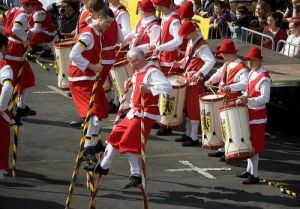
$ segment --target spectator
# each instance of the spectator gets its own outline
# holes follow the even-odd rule
[[[63,8],[60,9],[60,16],[58,22],[58,34],[60,39],[65,38],[70,34],[75,30],[77,23],[79,14],[78,10],[79,11],[78,5],[74,3],[65,3]]]
[[[210,21],[210,25],[209,27],[211,31],[212,34],[211,35],[216,38],[225,38],[229,36],[229,29],[227,23],[231,21],[230,14],[227,10],[226,8],[226,4],[224,2],[220,1],[221,2],[216,2],[214,5],[214,14]]]
[[[271,11],[283,11],[281,12],[285,11],[289,2],[289,0],[261,0],[266,2],[270,5]]]
[[[235,13],[236,10],[239,6],[243,6],[242,5],[247,7],[248,11],[253,12],[254,12],[256,7],[257,1],[258,0],[229,0],[230,7],[232,12]]]
[[[274,12],[270,15],[268,16],[267,21],[268,25],[264,27],[263,33],[273,37],[274,41],[274,46],[272,46],[272,41],[269,39],[264,40],[263,46],[270,49],[276,49],[276,46],[279,40],[286,40],[287,36],[286,30],[280,26],[282,26],[282,24],[283,14],[279,12]]]
[[[212,0],[201,0],[201,4],[200,8],[199,15],[205,18],[208,18],[213,16],[214,8],[214,2],[216,1]]]
[[[253,44],[257,45],[261,45],[262,39],[263,38],[259,35],[252,33],[248,33],[247,39],[249,39],[247,40]],[[250,21],[249,26],[250,29],[258,32],[262,32],[260,30],[261,27],[259,22],[258,19],[254,19]]]
[[[260,32],[262,32],[264,27],[267,25],[267,18],[270,13],[270,7],[268,3],[266,2],[261,2],[257,4],[255,11],[255,17],[258,21],[260,26],[258,30]]]
[[[248,16],[248,10],[246,6],[239,6],[236,11],[236,20],[231,22],[228,22],[228,27],[229,25],[230,30],[232,33],[232,39],[238,39],[245,40],[245,37],[242,37],[242,33],[241,28],[243,27],[248,28],[249,26],[249,20],[247,14]],[[243,34],[246,35],[246,34],[247,33]]]
[[[284,17],[288,22],[292,20],[292,18],[300,18],[299,14],[300,12],[300,0],[291,0],[287,7],[287,8],[284,14]]]
[[[300,19],[298,18],[292,20],[289,25],[289,29],[290,34],[287,39],[286,41],[289,43],[295,44],[295,45],[299,46],[299,47],[295,47],[292,45],[286,44],[280,53],[290,57],[294,57],[299,58],[300,54],[300,49],[299,49],[300,45]]]

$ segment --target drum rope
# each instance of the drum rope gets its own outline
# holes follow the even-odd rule
[[[24,68],[24,64],[26,63],[26,59],[28,51],[27,52],[28,46],[26,46],[24,54],[22,55],[22,59],[20,68],[19,68],[16,80],[16,84],[13,90],[13,93],[10,101],[8,107],[8,111],[11,116],[12,114],[12,112],[14,108],[17,104],[17,98],[20,87],[20,84],[21,76],[23,72]],[[13,157],[12,176],[15,177],[16,177],[16,169],[17,157],[18,139],[20,126],[20,122],[16,120],[14,126],[13,124],[14,136],[13,153]],[[16,119],[19,120],[19,119],[20,118]]]
[[[141,93],[141,153],[142,171],[142,183],[141,188],[140,188],[143,195],[143,201],[144,209],[148,209],[148,200],[146,188],[146,170],[147,172],[146,166],[145,147],[146,147],[145,132],[145,123],[144,106],[144,102],[143,93]]]
[[[280,184],[280,183],[264,179],[260,179],[260,183],[269,185],[275,188],[279,188],[282,193],[285,194],[286,194],[295,198],[298,200],[300,200],[300,193],[299,193],[295,191],[293,191],[285,186],[285,185]]]
[[[29,57],[31,61],[35,62],[37,64],[43,69],[47,71],[50,71],[49,67],[45,66],[47,65],[41,62],[33,55],[28,52],[27,56]]]
[[[224,110],[227,118],[228,124],[228,128],[227,128],[229,132],[229,134],[232,138],[232,135],[230,121],[228,113],[228,112],[226,109]],[[226,144],[226,142],[229,141],[229,142],[229,144],[227,148],[227,150],[225,150],[225,157],[227,152],[228,154],[229,147],[232,145],[230,144],[235,145],[231,142],[229,140],[230,137],[228,135],[227,138],[225,142],[225,146]],[[226,121],[225,119],[225,123],[226,125]],[[226,104],[226,101],[225,102]],[[225,147],[226,149],[226,146]]]
[[[76,158],[76,162],[74,167],[72,175],[72,179],[70,183],[69,188],[68,195],[66,201],[66,205],[65,209],[69,209],[72,200],[72,196],[75,188],[77,179],[79,172],[80,167],[83,160],[84,154],[84,145],[86,138],[86,134],[88,129],[89,123],[89,121],[92,115],[92,108],[94,104],[96,94],[100,76],[100,72],[97,72],[95,81],[93,85],[92,91],[92,95],[90,99],[87,114],[84,122],[83,133],[80,142],[80,146],[79,151]]]

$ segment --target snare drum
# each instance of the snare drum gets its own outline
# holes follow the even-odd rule
[[[121,102],[121,97],[123,94],[125,90],[124,83],[130,78],[131,78],[134,73],[134,71],[130,66],[127,60],[125,60],[114,64],[114,65],[111,71],[110,69],[110,74],[112,81],[112,85],[115,90],[120,102]],[[123,107],[129,108],[129,103],[131,94],[131,90],[129,90],[129,92],[127,94],[126,100],[124,104],[123,103]]]
[[[219,116],[219,108],[223,106],[224,104],[225,94],[219,93],[214,94],[212,93],[205,93],[200,96],[200,115],[201,119],[202,139],[202,147],[206,149],[217,149],[223,147],[224,144],[222,139],[222,135]]]
[[[76,41],[72,39],[68,39],[64,40],[60,40],[55,42],[54,41],[55,55],[56,58],[55,63],[57,71],[58,86],[60,89],[67,90],[69,89],[68,76],[67,78],[69,65],[71,61],[69,57],[69,55],[73,46],[76,44]]]
[[[221,127],[223,137],[225,140],[225,159],[227,160],[244,159],[251,158],[254,153],[251,141],[250,140],[250,131],[248,119],[248,110],[247,106],[243,105],[239,105],[233,104],[235,105],[225,105],[219,109],[220,113]]]
[[[172,87],[172,88],[171,92],[167,93],[160,94],[159,103],[160,114],[161,116],[160,124],[164,126],[171,127],[179,126],[182,123],[183,119],[183,112],[185,104],[186,94],[187,81],[183,76],[177,75],[169,75],[167,78],[170,83],[171,83]]]

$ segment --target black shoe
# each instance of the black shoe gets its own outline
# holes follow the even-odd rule
[[[90,164],[85,166],[84,165],[84,170],[88,171],[89,172],[90,171],[94,171],[96,166],[95,164]]]
[[[132,187],[136,187],[142,183],[142,180],[141,175],[135,174],[134,174],[130,176],[129,179],[129,183],[125,185],[124,189],[127,189]]]
[[[107,175],[109,170],[110,169],[103,169],[100,164],[102,163],[99,162],[96,166],[94,170],[94,173],[105,175]]]
[[[187,140],[182,143],[182,146],[199,146],[199,140],[193,141],[195,140],[191,140],[193,139],[191,138]]]
[[[219,161],[221,162],[225,162],[226,160],[225,159],[225,155],[224,154],[220,157]]]
[[[27,106],[24,108],[17,107],[16,110],[15,118],[19,118],[23,117],[32,116],[36,115],[36,111],[35,111],[31,109]]]
[[[70,126],[73,127],[82,127],[80,126],[84,123],[84,119],[82,118],[81,117],[78,121],[74,121],[70,122]]]
[[[39,46],[37,46],[33,48],[30,52],[30,54],[37,54],[39,52],[43,51],[43,47]]]
[[[118,112],[119,108],[119,107],[112,103],[110,103],[110,107],[109,112],[110,114],[114,114]]]
[[[157,131],[156,135],[161,136],[167,136],[172,134],[172,129],[170,128],[161,128]]]
[[[236,177],[241,178],[248,178],[250,175],[250,173],[246,171],[242,172],[241,174],[237,175],[236,176]]]
[[[190,137],[185,134],[184,134],[180,137],[175,139],[175,142],[184,142],[192,138]]]
[[[53,56],[51,50],[52,49],[44,49],[40,56],[42,58],[47,58]]]
[[[208,153],[209,158],[210,157],[222,157],[223,156],[225,152],[217,151],[218,152]]]
[[[89,146],[85,148],[84,149],[84,156],[85,160],[90,161],[94,163],[97,163],[98,161],[96,157],[96,154],[94,150],[94,146]]]
[[[93,149],[96,155],[97,154],[101,152],[104,152],[106,147],[107,146],[103,145],[102,141],[100,139],[95,146],[94,145]]]
[[[160,127],[159,123],[155,122],[152,128],[155,129],[159,129]]]
[[[259,177],[254,177],[253,175],[249,175],[247,179],[243,181],[243,184],[259,184]]]

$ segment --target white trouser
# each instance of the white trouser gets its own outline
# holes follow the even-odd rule
[[[255,177],[258,177],[258,167],[259,155],[258,153],[256,154],[251,158],[247,159],[247,167],[246,171]]]
[[[100,130],[101,126],[101,122],[97,116],[95,114],[93,117],[92,115],[89,121],[89,124],[86,136],[88,137],[86,138],[84,146],[85,148],[89,146],[95,146],[97,143],[99,139],[98,137]]]

